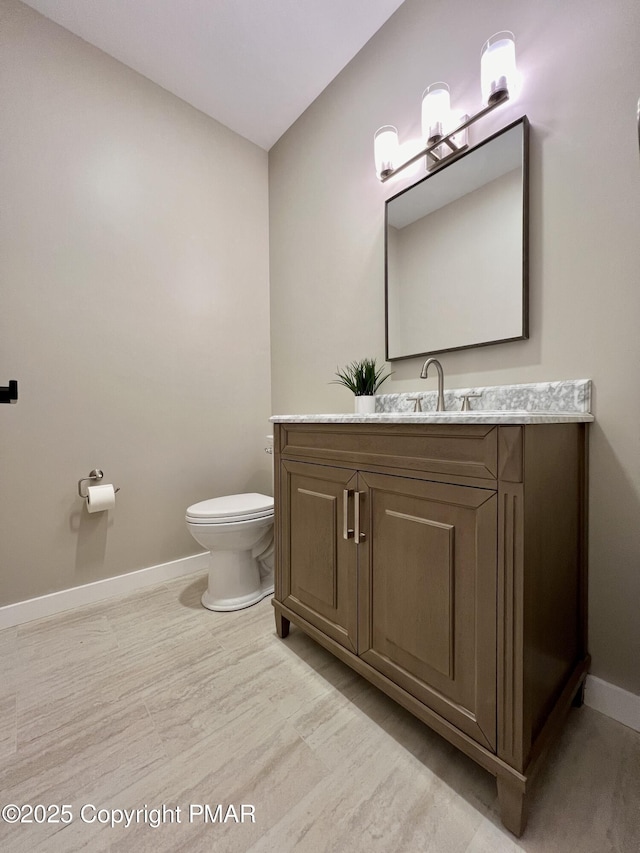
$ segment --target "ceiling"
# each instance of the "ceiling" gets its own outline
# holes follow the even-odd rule
[[[347,64],[401,4],[404,0],[23,0],[28,5],[264,149],[268,150]]]

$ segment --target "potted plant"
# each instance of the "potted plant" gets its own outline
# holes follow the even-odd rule
[[[383,374],[384,366],[377,367],[375,359],[366,358],[352,362],[344,368],[336,371],[337,380],[332,380],[333,384],[340,384],[346,387],[354,393],[356,400],[356,412],[375,412],[375,393],[380,386],[392,373]]]

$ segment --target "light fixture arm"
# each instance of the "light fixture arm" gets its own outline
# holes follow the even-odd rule
[[[416,154],[400,165],[380,176],[381,182],[385,182],[406,168],[426,156],[432,168],[440,166],[451,158],[464,150],[467,146],[458,146],[452,138],[463,131],[497,107],[509,100],[509,92],[505,89],[494,94],[489,104],[470,117],[466,117],[462,123],[445,135]],[[443,145],[445,145],[450,149],[450,153],[440,157],[435,151]]]

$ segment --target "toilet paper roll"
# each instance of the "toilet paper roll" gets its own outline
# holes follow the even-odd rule
[[[104,484],[102,485],[92,486],[88,487],[87,492],[88,496],[87,503],[87,508],[89,513],[99,512],[111,509],[115,506],[115,490],[113,484]]]

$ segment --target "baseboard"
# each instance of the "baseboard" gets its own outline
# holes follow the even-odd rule
[[[73,608],[102,601],[114,596],[126,594],[139,589],[206,569],[208,565],[208,551],[198,554],[124,574],[8,605],[0,607],[0,629],[8,628],[34,620],[54,615]]]
[[[586,678],[584,703],[594,709],[635,730],[640,732],[640,696],[627,691],[615,685],[590,675]]]

